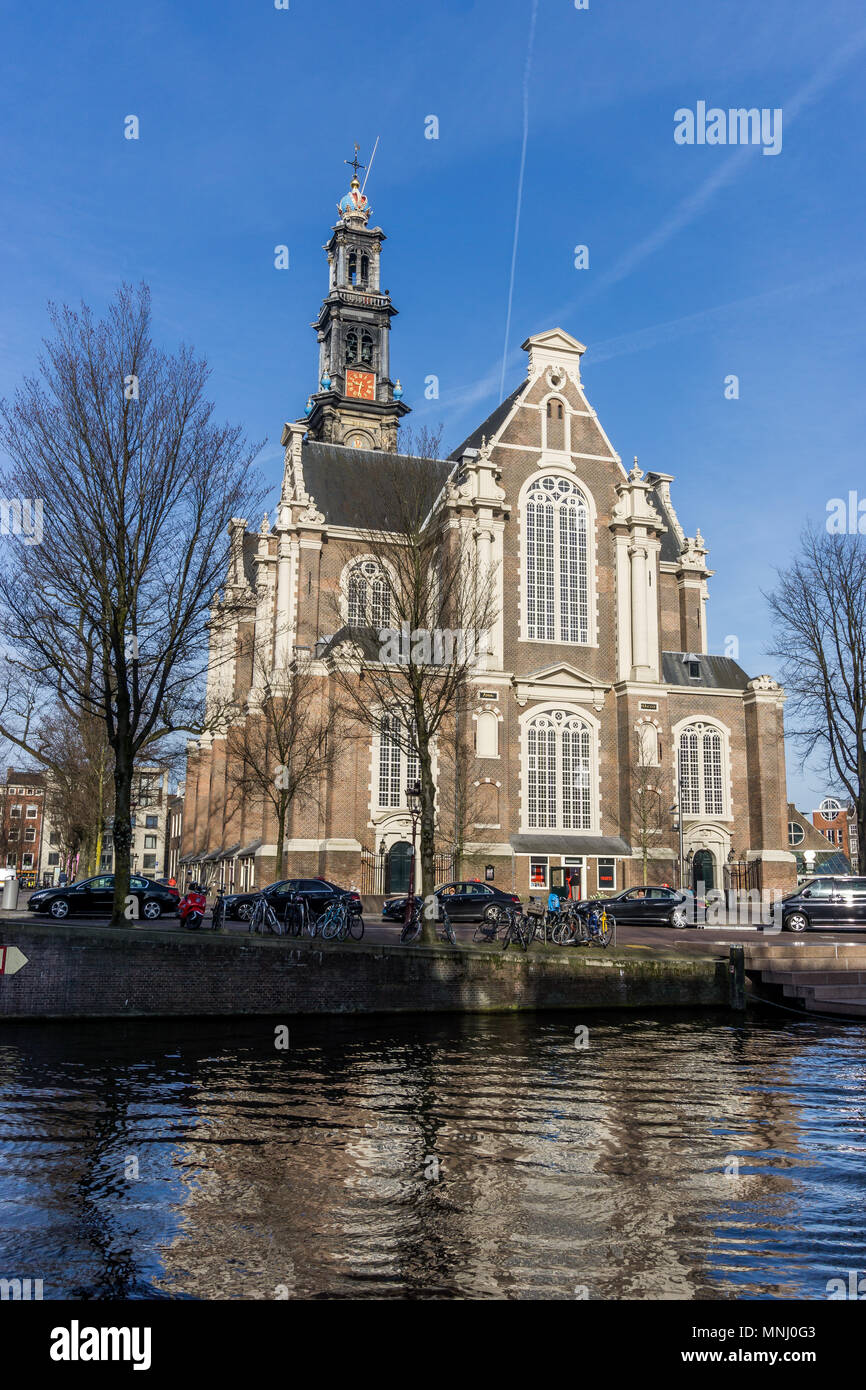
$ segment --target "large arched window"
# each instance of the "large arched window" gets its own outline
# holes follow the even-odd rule
[[[682,730],[679,743],[682,810],[684,815],[699,815],[724,816],[724,740],[718,728],[696,722]]]
[[[590,631],[589,590],[589,509],[585,498],[575,483],[568,479],[550,475],[535,480],[526,496],[524,513],[526,546],[526,634],[529,639],[582,643],[588,643]]]
[[[347,600],[347,619],[349,626],[380,629],[390,626],[391,598],[388,580],[375,560],[362,559],[355,562],[349,570],[346,586]]]
[[[379,726],[378,806],[382,808],[400,808],[406,804],[406,788],[418,780],[420,773],[419,761],[416,752],[408,752],[408,743],[405,729],[397,715],[383,714]]]
[[[593,827],[592,779],[593,757],[592,730],[576,715],[559,709],[534,716],[526,726],[527,824],[530,829],[588,830]]]

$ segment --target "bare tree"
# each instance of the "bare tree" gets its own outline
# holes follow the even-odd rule
[[[781,661],[780,674],[788,695],[789,731],[803,749],[803,761],[818,753],[830,777],[847,792],[856,813],[860,873],[866,873],[866,629],[866,539],[862,536],[841,535],[808,528],[801,538],[801,552],[788,569],[780,571],[778,587],[767,596],[774,622],[774,647],[770,653]]]
[[[622,829],[632,844],[640,852],[643,884],[649,883],[649,863],[652,851],[659,848],[670,826],[669,809],[672,792],[671,783],[658,757],[649,746],[648,739],[657,740],[655,726],[643,725],[650,732],[646,735],[640,730],[634,731],[630,766],[628,772],[627,814]]]
[[[52,693],[67,711],[103,720],[113,756],[115,879],[113,924],[124,925],[130,870],[132,780],[135,762],[143,752],[175,730],[199,728],[199,681],[207,661],[209,601],[228,559],[228,523],[259,499],[250,496],[254,453],[237,426],[216,424],[205,391],[210,369],[187,346],[168,356],[151,342],[150,291],[123,285],[103,321],[95,321],[89,309],[49,308],[53,335],[39,361],[39,376],[26,379],[12,402],[0,402],[0,438],[11,461],[0,480],[5,495],[40,522],[10,539],[0,573],[0,629],[14,647],[13,665],[42,693]],[[27,741],[20,718],[0,726],[0,731],[24,748]]]
[[[462,543],[460,527],[453,525],[446,482],[450,467],[438,458],[440,435],[424,431],[409,440],[407,453],[387,457],[380,482],[387,509],[379,529],[364,532],[365,565],[372,565],[374,573],[351,575],[349,593],[335,598],[338,614],[341,601],[348,606],[348,623],[343,623],[332,642],[333,670],[347,708],[383,741],[402,752],[420,784],[420,855],[422,892],[426,897],[434,888],[436,833],[436,791],[434,772],[437,740],[451,721],[460,722],[469,704],[472,671],[483,664],[488,635],[495,617],[494,574],[480,574],[473,550]],[[435,923],[424,921],[424,940],[435,940]]]
[[[38,743],[39,754],[46,776],[45,817],[58,835],[60,848],[65,857],[79,855],[86,875],[98,873],[106,830],[111,820],[113,805],[113,758],[104,722],[91,715],[74,716],[61,709],[52,717],[42,721]]]
[[[227,810],[231,813],[247,803],[273,813],[277,828],[276,877],[286,877],[286,832],[293,812],[320,805],[347,737],[347,718],[331,697],[326,676],[314,672],[310,656],[296,653],[289,668],[276,671],[261,651],[254,656],[249,711],[238,712],[226,729]]]

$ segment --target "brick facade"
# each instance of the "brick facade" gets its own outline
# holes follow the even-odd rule
[[[455,534],[496,582],[497,610],[488,653],[471,676],[477,698],[460,732],[463,813],[455,832],[454,779],[444,748],[438,786],[440,849],[464,848],[455,876],[483,878],[492,865],[495,884],[526,894],[578,859],[582,894],[644,881],[679,882],[679,837],[674,828],[681,740],[689,783],[684,794],[684,875],[726,886],[728,861],[759,863],[765,888],[784,887],[794,882],[794,857],[788,852],[782,690],[768,675],[751,681],[735,661],[706,652],[707,552],[700,531],[686,537],[670,496],[671,474],[624,468],[587,399],[580,372],[584,346],[558,328],[527,340],[527,378],[459,448],[443,471],[445,505]],[[215,606],[210,691],[249,711],[252,671],[240,654],[247,637],[279,667],[298,649],[309,652],[324,694],[335,697],[325,648],[345,618],[346,566],[364,554],[378,454],[318,443],[303,420],[284,427],[285,473],[274,528],[267,517],[257,534],[236,523],[223,607]],[[361,885],[367,860],[408,840],[407,809],[379,805],[377,738],[357,725],[316,808],[295,811],[287,834],[288,872]],[[187,869],[213,881],[266,884],[276,873],[276,825],[259,804],[228,807],[224,738],[208,736],[189,746],[183,836]],[[530,772],[531,749],[544,745],[557,768],[543,813],[536,805],[542,773]],[[543,543],[550,547],[550,585],[529,511],[551,519]],[[640,825],[648,804],[657,806],[653,826]],[[538,620],[540,590],[550,618]]]

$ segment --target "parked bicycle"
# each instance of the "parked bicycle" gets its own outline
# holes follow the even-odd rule
[[[251,934],[263,934],[266,930],[275,935],[280,936],[284,935],[284,924],[279,921],[273,908],[263,894],[258,894],[256,899],[253,911],[249,921],[249,930]]]
[[[351,910],[350,902],[347,897],[332,900],[319,919],[317,926],[324,940],[334,939],[345,940],[347,936],[358,940],[362,939],[364,932],[363,916]]]
[[[423,913],[424,905],[421,899],[415,898],[413,904],[411,915],[402,928],[400,939],[401,943],[410,944],[420,938],[423,925]],[[456,946],[457,940],[453,925],[444,906],[440,902],[438,910],[440,914],[440,919],[437,924],[437,934],[439,939]]]
[[[504,909],[508,920],[504,932],[502,942],[502,951],[506,950],[512,945],[519,945],[526,953],[536,934],[538,923],[538,917],[534,914],[523,911],[517,907]]]
[[[211,928],[214,931],[220,931],[224,929],[225,921],[225,892],[221,888],[217,896],[212,913]]]
[[[556,944],[566,946],[589,945],[599,945],[606,948],[613,937],[616,925],[614,917],[603,905],[600,911],[596,908],[582,910],[576,905],[562,915],[562,920],[554,930],[553,939]]]

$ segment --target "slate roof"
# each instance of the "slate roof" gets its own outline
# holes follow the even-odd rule
[[[621,837],[595,835],[577,832],[570,834],[548,834],[526,835],[514,834],[510,839],[511,846],[515,853],[543,853],[613,857],[630,857],[632,853],[631,846]]]
[[[746,689],[750,678],[740,665],[730,658],[698,653],[662,652],[662,679],[664,684],[696,688]],[[699,678],[690,678],[686,658],[698,662],[702,670]]]
[[[451,460],[458,460],[467,449],[480,449],[483,439],[490,441],[507,417],[516,399],[527,384],[524,379],[463,442],[449,456]]]
[[[301,451],[305,485],[328,524],[371,530],[388,530],[397,523],[389,520],[389,502],[394,469],[403,461],[410,463],[416,462],[407,456],[318,442],[305,442]],[[431,507],[454,465],[444,460],[430,460],[431,493],[429,501]]]

